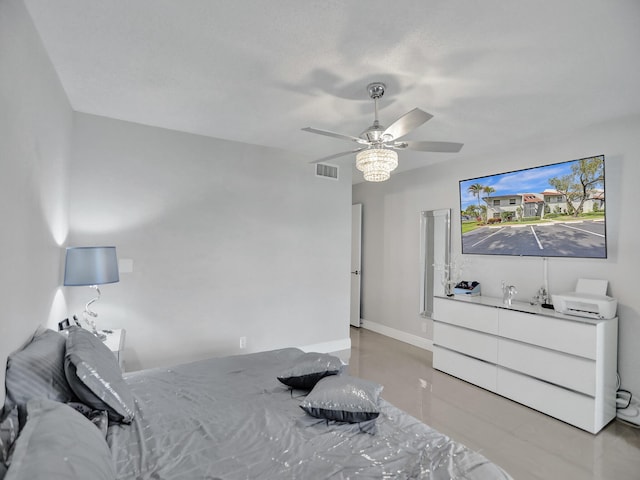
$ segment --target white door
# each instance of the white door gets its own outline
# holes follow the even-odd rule
[[[362,204],[352,205],[352,224],[351,247],[351,297],[350,320],[351,325],[357,327],[361,326],[361,259],[361,241],[362,219]]]

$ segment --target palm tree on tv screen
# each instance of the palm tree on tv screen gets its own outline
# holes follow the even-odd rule
[[[480,196],[483,191],[485,187],[479,183],[475,183],[475,184],[470,185],[467,190],[470,193],[476,197],[478,205],[478,211],[481,211],[480,200]]]
[[[488,198],[492,193],[495,193],[496,189],[491,186],[483,186],[482,192],[487,195]],[[485,223],[488,223],[488,208],[485,211]],[[490,204],[487,200],[487,206]]]

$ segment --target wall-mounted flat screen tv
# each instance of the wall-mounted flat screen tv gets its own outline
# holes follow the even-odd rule
[[[605,155],[591,157],[459,181],[461,221],[462,254],[557,257],[607,258],[605,188]]]

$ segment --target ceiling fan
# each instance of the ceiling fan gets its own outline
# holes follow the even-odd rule
[[[408,149],[426,152],[434,152],[455,153],[460,151],[463,145],[462,143],[427,141],[405,141],[399,140],[434,116],[417,108],[410,111],[396,120],[388,127],[381,126],[378,119],[378,99],[383,96],[386,88],[385,84],[381,82],[372,82],[367,87],[369,97],[374,100],[374,123],[361,133],[359,137],[350,136],[310,127],[301,130],[313,133],[332,137],[357,143],[360,146],[356,149],[335,154],[314,161],[311,163],[319,163],[356,152],[356,167],[364,173],[365,180],[377,182],[387,180],[390,176],[390,172],[396,168],[398,164],[396,150]]]

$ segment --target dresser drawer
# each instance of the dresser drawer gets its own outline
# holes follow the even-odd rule
[[[497,372],[497,393],[511,399],[595,434],[603,425],[595,425],[595,399],[581,394],[577,393],[498,367]]]
[[[434,310],[432,316],[433,319],[439,321],[493,334],[497,334],[498,330],[498,309],[494,307],[490,307],[467,303],[460,301],[438,298],[434,298]]]
[[[497,363],[498,358],[497,351],[498,341],[497,337],[487,334],[436,321],[434,324],[434,344],[440,346],[459,352],[464,352],[466,355],[494,363]]]
[[[499,336],[505,337],[587,358],[596,359],[596,336],[597,332],[596,326],[591,324],[540,315],[536,315],[502,309],[497,309],[499,313]]]
[[[501,338],[498,342],[498,364],[534,377],[595,397],[596,391],[596,370],[595,361],[581,357],[564,354],[559,352]]]
[[[496,365],[478,360],[472,358],[452,351],[445,348],[434,345],[433,356],[433,364],[434,368],[491,391],[496,391],[497,369]]]

